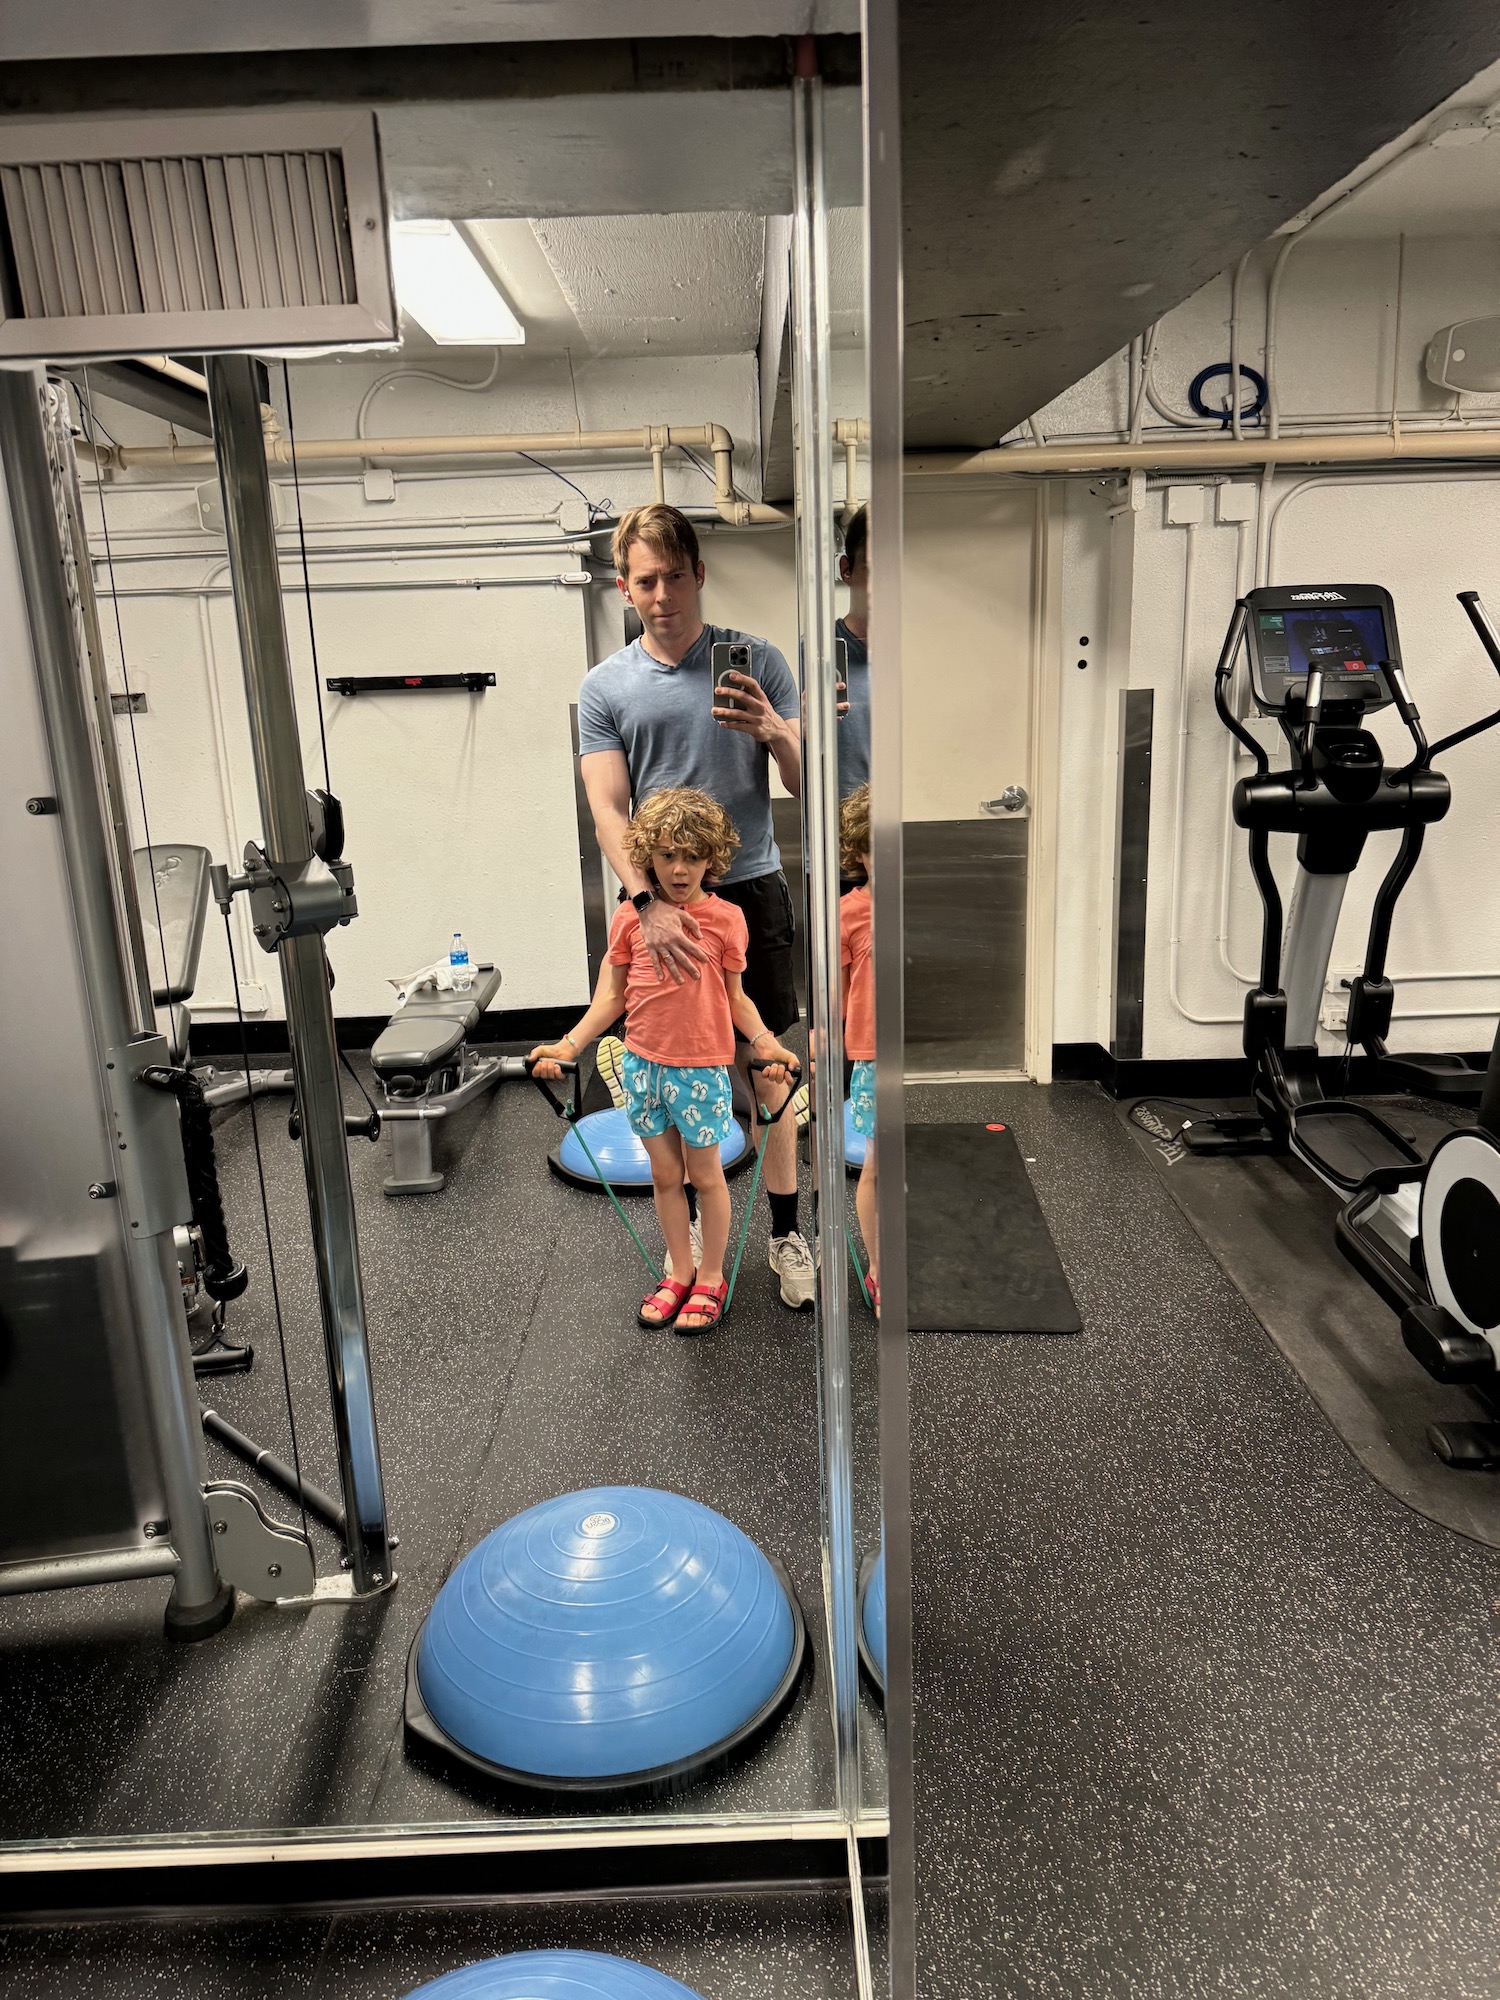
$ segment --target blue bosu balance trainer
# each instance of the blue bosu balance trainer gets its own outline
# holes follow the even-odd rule
[[[516,1784],[556,1793],[680,1788],[750,1744],[776,1718],[793,1695],[808,1653],[803,1616],[786,1572],[728,1520],[698,1502],[661,1490],[624,1486],[589,1489],[540,1503],[501,1525],[462,1558],[441,1589],[409,1654],[404,1718],[410,1735],[485,1773]]]
[[[844,1150],[847,1170],[857,1174],[863,1167],[866,1155],[867,1139],[855,1129],[852,1100],[846,1099],[844,1105]]]
[[[702,2000],[696,1992],[668,1976],[635,1961],[589,1951],[561,1950],[534,1950],[500,1956],[462,1967],[412,1991],[405,2000]]]
[[[878,1694],[884,1699],[886,1659],[886,1577],[883,1544],[878,1554],[866,1557],[860,1570],[859,1593],[858,1643],[861,1661]]]
[[[651,1169],[646,1149],[631,1129],[626,1112],[618,1107],[589,1114],[569,1124],[558,1146],[549,1154],[549,1164],[557,1175],[578,1185],[594,1189],[601,1188],[600,1173],[616,1194],[651,1191]],[[742,1125],[736,1120],[731,1136],[720,1145],[720,1156],[727,1176],[749,1163],[754,1154]],[[598,1164],[600,1174],[596,1174],[589,1153]]]

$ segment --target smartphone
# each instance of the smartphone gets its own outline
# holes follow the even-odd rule
[[[711,663],[713,687],[713,706],[734,708],[738,705],[734,684],[725,680],[727,675],[742,674],[750,677],[752,670],[751,647],[748,642],[719,641],[712,644]]]

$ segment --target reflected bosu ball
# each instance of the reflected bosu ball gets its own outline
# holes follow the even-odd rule
[[[651,1168],[646,1149],[630,1127],[626,1112],[618,1107],[591,1113],[568,1127],[560,1143],[549,1156],[549,1165],[560,1177],[586,1187],[599,1189],[601,1176],[616,1193],[651,1191]],[[731,1133],[721,1144],[720,1157],[727,1175],[754,1157],[743,1127],[737,1120]],[[601,1173],[597,1174],[588,1156],[590,1152]]]
[[[859,1588],[858,1644],[862,1664],[880,1696],[884,1698],[886,1661],[886,1574],[883,1544],[878,1554],[866,1557],[861,1569]]]
[[[405,1718],[411,1736],[497,1778],[550,1792],[575,1793],[630,1789],[677,1790],[750,1745],[791,1700],[808,1653],[803,1617],[786,1573],[733,1524],[703,1504],[666,1491],[620,1485],[572,1493],[536,1505],[501,1525],[462,1558],[439,1592],[408,1658]]]
[[[561,1950],[532,1950],[492,1958],[459,1968],[410,1992],[405,2000],[702,2000],[696,1992],[668,1976],[635,1961],[589,1951]]]
[[[864,1166],[867,1143],[867,1138],[856,1130],[852,1099],[846,1099],[844,1106],[844,1151],[847,1171],[858,1173]]]

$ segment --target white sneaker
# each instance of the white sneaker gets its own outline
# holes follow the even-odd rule
[[[808,1127],[810,1117],[809,1086],[803,1083],[795,1092],[792,1099],[792,1108],[798,1130]]]
[[[623,1057],[625,1051],[623,1042],[617,1036],[606,1036],[598,1042],[595,1053],[596,1071],[609,1093],[616,1109],[625,1109],[626,1097],[621,1077]]]
[[[814,1303],[815,1275],[812,1255],[801,1234],[795,1231],[784,1237],[770,1239],[768,1258],[769,1266],[779,1277],[781,1302],[791,1310],[801,1311],[810,1309]]]

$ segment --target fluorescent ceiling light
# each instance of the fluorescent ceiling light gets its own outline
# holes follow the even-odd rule
[[[438,344],[487,345],[524,345],[525,332],[491,275],[462,234],[447,220],[394,221],[391,236],[395,290],[400,307]]]

